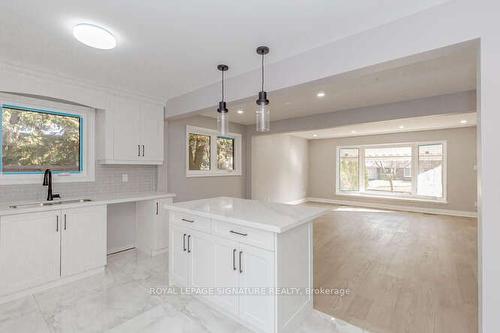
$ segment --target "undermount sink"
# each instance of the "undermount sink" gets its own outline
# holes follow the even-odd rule
[[[8,207],[14,209],[21,208],[40,207],[56,205],[60,205],[76,203],[90,202],[93,200],[91,199],[86,198],[84,199],[76,199],[64,200],[50,201],[31,203],[12,205]]]

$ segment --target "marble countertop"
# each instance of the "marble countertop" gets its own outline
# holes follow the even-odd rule
[[[14,202],[0,203],[0,216],[5,215],[12,215],[24,213],[49,211],[62,209],[109,204],[143,201],[175,197],[175,194],[162,192],[142,192],[138,193],[105,194],[81,196],[76,198],[68,197],[63,197],[61,201],[76,199],[90,199],[93,201],[87,202],[79,202],[67,204],[44,206],[31,206],[27,207],[11,208],[8,206],[15,205],[29,204],[34,202]],[[54,202],[59,201],[59,199],[55,199]]]
[[[327,213],[329,209],[325,208],[309,207],[268,202],[228,197],[217,197],[213,198],[182,202],[173,204],[168,204],[164,206],[167,210],[189,213],[241,225],[273,232],[282,233],[314,219]]]

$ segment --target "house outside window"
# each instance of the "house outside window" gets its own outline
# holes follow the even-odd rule
[[[226,136],[219,136],[217,131],[208,129],[191,126],[186,126],[186,177],[223,176],[237,176],[241,175],[241,135],[236,133],[231,133]]]
[[[337,178],[336,195],[346,195],[415,200],[446,202],[446,142],[427,142],[421,143],[416,142],[410,143],[337,147]],[[355,184],[346,187],[346,179],[348,184]]]

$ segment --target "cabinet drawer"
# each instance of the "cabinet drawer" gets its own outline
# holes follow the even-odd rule
[[[215,234],[232,240],[251,245],[261,248],[269,250],[274,251],[274,233],[238,225],[221,221],[213,220],[214,226],[214,232]]]
[[[208,218],[194,215],[186,213],[174,212],[171,215],[173,223],[186,227],[202,231],[209,233],[211,232],[211,220]]]

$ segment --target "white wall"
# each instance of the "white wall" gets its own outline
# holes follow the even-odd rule
[[[288,135],[265,135],[252,138],[252,199],[286,203],[306,198],[308,178],[308,141],[304,139]]]

